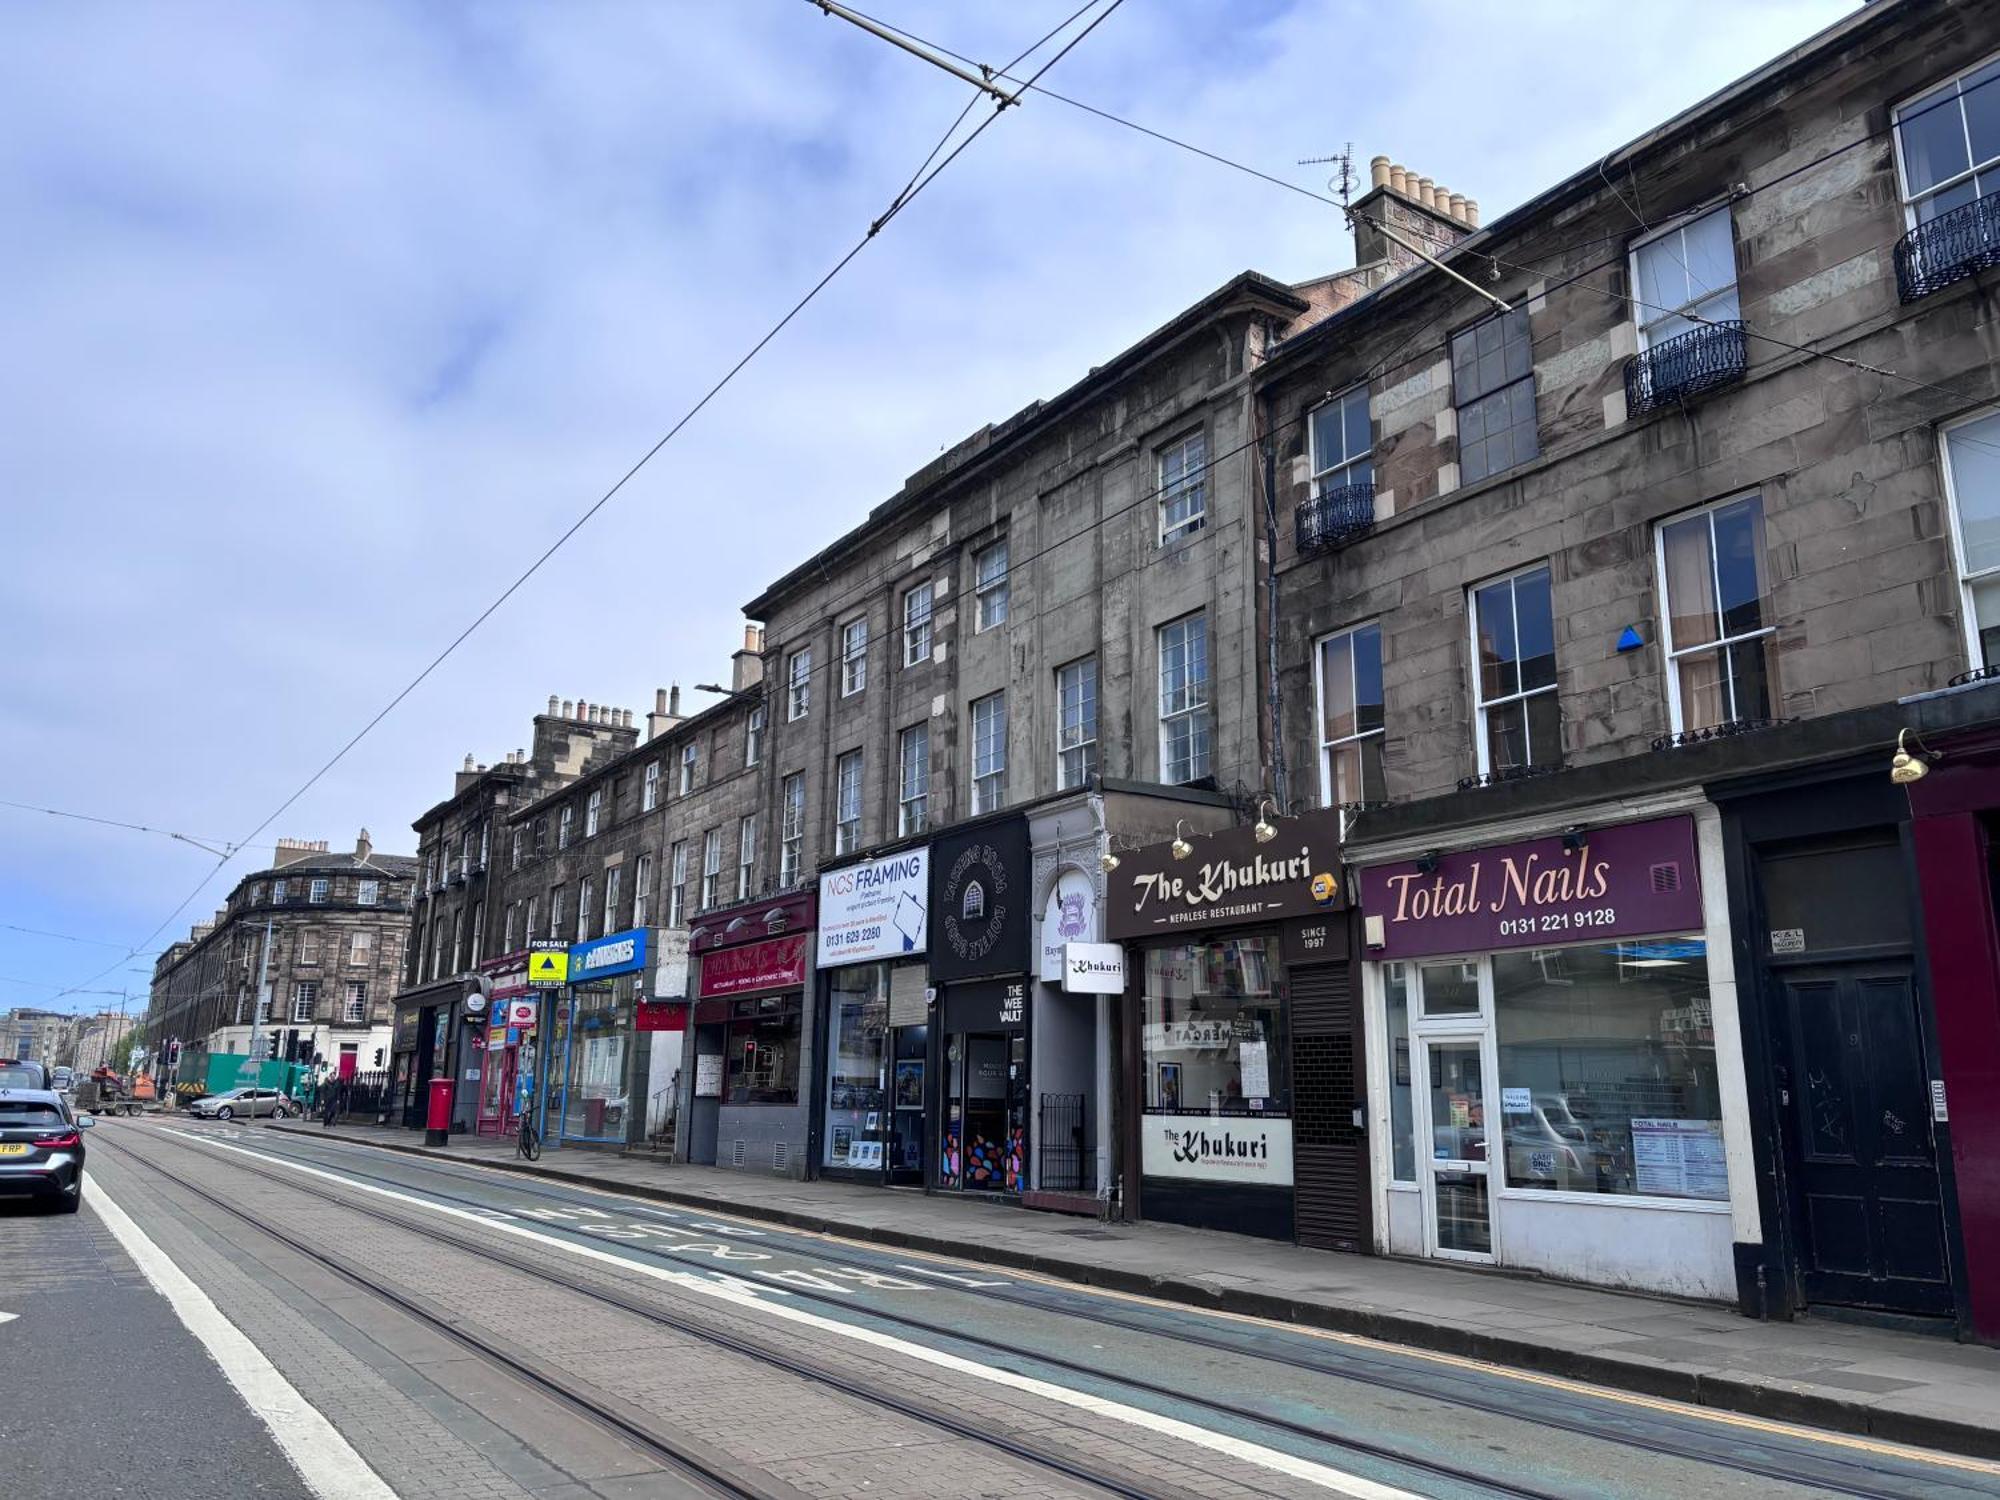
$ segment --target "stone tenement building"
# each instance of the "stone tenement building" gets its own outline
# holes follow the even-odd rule
[[[198,1055],[211,1052],[247,1053],[254,1033],[271,1039],[273,1056],[294,1061],[320,1056],[332,1067],[364,1071],[380,1066],[375,1053],[386,1053],[391,1002],[401,969],[415,863],[412,857],[378,854],[364,829],[351,852],[331,853],[326,841],[279,839],[273,866],[243,877],[211,921],[195,924],[188,939],[171,945],[156,961],[145,1025],[147,1047],[179,1046],[179,1081],[201,1082]],[[259,972],[266,974],[266,999],[259,1004]]]

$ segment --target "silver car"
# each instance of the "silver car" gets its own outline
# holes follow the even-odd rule
[[[189,1113],[203,1119],[229,1120],[239,1116],[247,1117],[272,1116],[283,1118],[297,1112],[289,1096],[278,1090],[246,1087],[233,1089],[200,1099],[189,1107]]]

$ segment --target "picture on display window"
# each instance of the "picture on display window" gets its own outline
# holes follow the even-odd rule
[[[1181,1106],[1180,1084],[1181,1080],[1181,1064],[1172,1062],[1162,1062],[1157,1065],[1158,1077],[1158,1109],[1165,1111],[1178,1111]]]
[[[896,1062],[894,1076],[894,1102],[897,1109],[922,1109],[924,1101],[924,1075],[925,1063],[921,1060],[904,1060]]]

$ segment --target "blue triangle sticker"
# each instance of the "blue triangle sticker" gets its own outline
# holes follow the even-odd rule
[[[1617,651],[1624,652],[1641,648],[1644,643],[1636,627],[1628,625],[1619,636],[1616,647]]]

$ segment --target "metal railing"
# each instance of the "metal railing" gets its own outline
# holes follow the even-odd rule
[[[1991,194],[1941,214],[1907,233],[1895,246],[1894,259],[1899,299],[1906,304],[2000,264],[2000,195]]]
[[[1095,1193],[1095,1155],[1087,1150],[1086,1103],[1084,1094],[1042,1094],[1039,1101],[1038,1142],[1041,1190],[1053,1192]]]
[[[1742,321],[1732,320],[1705,325],[1651,347],[1628,360],[1624,372],[1628,416],[1639,416],[1667,403],[1681,401],[1742,378],[1747,366],[1747,344]]]
[[[1301,556],[1334,549],[1357,541],[1372,531],[1375,521],[1375,485],[1370,481],[1329,488],[1300,503],[1296,513],[1296,549]]]

